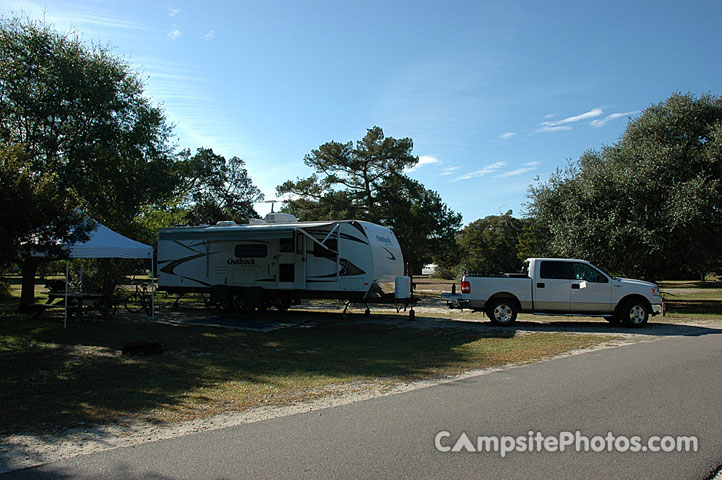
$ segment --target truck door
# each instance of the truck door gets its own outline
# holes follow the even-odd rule
[[[540,266],[536,267],[537,271],[533,285],[534,297],[534,308],[535,312],[546,313],[568,313],[570,309],[571,287],[571,281],[567,266],[570,262],[565,262],[550,260],[542,260]]]
[[[571,263],[573,277],[571,285],[570,309],[574,312],[607,313],[611,312],[611,303],[612,287],[609,278],[601,272],[588,264],[580,263]]]

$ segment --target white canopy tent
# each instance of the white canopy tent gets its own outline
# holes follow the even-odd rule
[[[154,282],[155,274],[153,260],[153,247],[128,238],[112,230],[99,222],[94,221],[95,229],[88,233],[88,241],[65,245],[64,248],[68,250],[68,259],[97,258],[148,258],[151,263],[151,298],[152,318],[155,314],[154,302],[155,286]],[[64,326],[67,327],[67,315],[69,268],[69,259],[66,263],[65,307]]]

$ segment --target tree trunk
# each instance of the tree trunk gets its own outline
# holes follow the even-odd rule
[[[35,258],[28,258],[21,263],[22,275],[22,285],[20,303],[18,307],[18,312],[26,312],[31,310],[31,306],[34,302],[35,296],[35,278],[38,264],[38,260]]]

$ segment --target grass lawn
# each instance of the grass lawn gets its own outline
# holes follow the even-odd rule
[[[4,412],[0,419],[0,432],[9,433],[24,430],[46,432],[54,429],[109,422],[132,418],[162,422],[172,422],[265,405],[283,405],[354,387],[365,382],[391,386],[400,382],[450,375],[471,369],[528,362],[575,349],[589,347],[610,340],[608,336],[559,333],[540,333],[516,335],[512,333],[488,334],[450,330],[422,330],[344,322],[325,322],[310,328],[292,328],[266,333],[214,328],[184,327],[147,323],[89,322],[64,329],[57,322],[29,320],[25,317],[7,314],[0,317],[0,402]],[[153,357],[123,357],[119,351],[125,343],[140,340],[159,341],[165,346],[165,354]]]
[[[66,331],[56,315],[54,320],[36,320],[14,313],[20,286],[12,283],[11,297],[0,301],[0,404],[4,408],[0,421],[0,434],[28,431],[43,433],[61,429],[128,420],[175,422],[263,406],[287,405],[327,395],[369,388],[389,388],[400,383],[427,378],[445,377],[473,369],[531,362],[576,349],[595,346],[615,338],[612,332],[590,334],[568,331],[429,329],[404,328],[407,316],[388,314],[384,324],[365,324],[357,318],[346,321],[337,313],[308,311],[288,313],[305,315],[309,320],[294,327],[264,333],[231,329],[128,321],[120,313],[112,320],[71,324]],[[164,345],[164,355],[148,357],[125,357],[119,352],[124,344],[137,341],[158,341]],[[685,288],[675,285],[677,295],[708,303],[718,298],[716,289]],[[651,321],[679,323],[716,318],[720,315],[671,312],[666,318],[656,317]],[[417,281],[423,296],[438,297],[438,291],[449,291],[451,282],[431,280]],[[432,317],[485,321],[480,313],[452,311],[436,308]],[[201,315],[214,315],[203,309],[202,297],[191,296],[182,300],[180,316],[192,310]],[[554,322],[556,317],[521,316],[520,322]],[[173,299],[160,295],[157,302],[168,315]],[[45,290],[38,285],[38,302]],[[708,292],[713,298],[697,300]],[[271,311],[264,319],[277,319]]]

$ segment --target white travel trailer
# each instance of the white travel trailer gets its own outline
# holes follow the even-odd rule
[[[299,222],[291,215],[271,212],[265,220],[254,220],[249,224],[237,224],[233,222],[220,222],[213,226],[160,228],[158,242],[158,289],[174,293],[197,292],[211,293],[211,302],[242,308],[264,308],[270,306],[283,310],[305,298],[334,298],[356,303],[395,303],[395,297],[403,299],[400,303],[410,304],[410,292],[395,292],[396,278],[402,277],[400,285],[405,285],[403,256],[397,238],[390,229],[369,222],[354,220]]]

